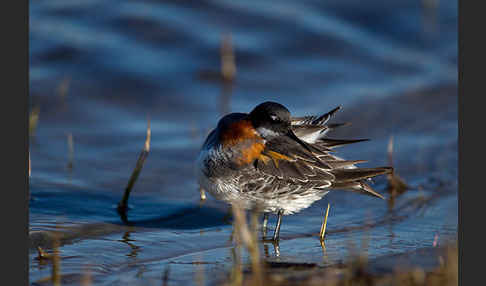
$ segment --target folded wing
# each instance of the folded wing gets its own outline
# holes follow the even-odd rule
[[[335,147],[364,141],[368,139],[332,139],[325,136],[328,131],[347,124],[327,124],[328,120],[342,107],[338,107],[323,115],[317,116],[293,117],[291,127],[296,136],[307,143],[312,148],[304,148],[297,142],[286,136],[282,136],[266,143],[265,148],[254,164],[255,168],[267,175],[275,176],[278,180],[302,185],[304,187],[312,187],[318,189],[336,189],[353,191],[381,198],[384,197],[370,187],[366,182],[373,177],[393,172],[392,167],[360,168],[355,165],[366,161],[360,160],[344,160],[331,153]]]

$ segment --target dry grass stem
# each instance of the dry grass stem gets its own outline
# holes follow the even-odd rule
[[[326,228],[327,224],[327,221],[329,213],[330,208],[330,204],[328,202],[328,204],[324,218],[324,220],[321,226],[320,235],[320,240],[323,241],[324,241]]]
[[[199,189],[200,193],[200,200],[202,201],[206,200],[207,197],[206,196],[205,190],[202,188]]]
[[[205,263],[197,263],[197,260],[196,262],[196,271],[194,281],[195,279],[196,285],[198,285],[203,286],[205,283],[204,264]],[[203,261],[203,258],[201,254],[201,257],[198,258],[199,261]]]
[[[434,236],[433,247],[437,247],[438,243],[438,237],[439,239],[437,232]]]
[[[38,255],[37,258],[39,260],[45,259],[49,259],[52,257],[47,253],[39,246],[37,246]]]
[[[35,131],[38,124],[40,109],[39,107],[34,107],[31,111],[29,115],[29,135],[33,135]]]
[[[224,81],[230,82],[234,80],[236,73],[236,67],[235,60],[232,43],[231,34],[226,34],[228,35],[224,35],[221,44],[221,70],[222,76]]]
[[[73,168],[74,154],[74,145],[72,133],[69,133],[68,135],[67,133],[68,150],[68,162],[67,167],[68,169],[72,169]]]
[[[90,268],[87,266],[85,266],[85,270],[83,276],[81,278],[80,285],[83,286],[88,286],[92,285],[92,277]]]
[[[395,171],[387,175],[388,185],[388,192],[390,193],[389,204],[390,207],[393,207],[395,197],[396,197],[404,193],[408,189],[410,188],[400,176],[395,172]],[[394,141],[393,136],[391,136],[388,145],[387,149],[388,157],[388,164],[393,167],[393,153]]]
[[[233,286],[237,286],[242,285],[243,277],[242,271],[241,256],[241,248],[239,244],[238,244],[233,248],[231,250],[232,258],[233,262],[233,266],[231,272],[229,282],[229,284]]]
[[[163,286],[167,286],[168,285],[170,270],[170,266],[168,263],[164,271],[164,273],[162,279],[162,284]]]
[[[59,252],[60,240],[57,234],[56,236],[53,243],[53,252],[51,257],[52,261],[52,272],[51,274],[53,285],[57,286],[61,285],[61,278],[60,271],[61,273],[60,266],[60,250]]]
[[[320,241],[320,244],[324,254],[325,254],[326,251],[325,242],[322,238]]]
[[[69,77],[65,77],[62,81],[57,88],[57,93],[61,98],[65,98],[69,89],[70,84],[71,80],[71,78]]]
[[[393,136],[391,136],[388,143],[387,147],[388,161],[390,166],[393,166],[393,146],[394,140]]]
[[[249,228],[244,211],[240,207],[233,203],[232,207],[234,222],[235,235],[237,243],[242,244],[246,247],[250,255],[252,272],[252,281],[251,285],[263,285],[263,275],[262,271],[263,265],[260,258],[258,245],[257,230],[257,216],[256,211],[252,211],[252,224]]]
[[[123,221],[126,221],[126,212],[128,208],[128,201],[130,193],[141,171],[145,161],[149,153],[150,149],[151,132],[150,123],[150,119],[148,119],[146,140],[142,151],[137,161],[135,169],[132,173],[122,199],[118,205],[118,211],[121,216]]]
[[[220,102],[221,106],[220,110],[222,116],[230,112],[230,101],[232,93],[232,86],[234,79],[236,75],[236,69],[235,58],[232,43],[231,34],[223,35],[221,43],[221,76],[223,85],[221,91]]]

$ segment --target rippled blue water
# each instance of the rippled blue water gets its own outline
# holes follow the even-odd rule
[[[67,229],[72,235],[61,246],[63,284],[73,283],[89,268],[95,282],[104,285],[159,282],[166,265],[171,265],[171,283],[194,282],[194,274],[202,268],[209,285],[221,277],[231,264],[231,225],[225,219],[227,209],[211,198],[201,207],[192,165],[206,134],[225,111],[247,112],[264,100],[276,100],[287,106],[295,115],[320,114],[340,104],[343,108],[335,122],[350,121],[352,125],[335,132],[335,137],[368,138],[372,141],[338,149],[345,157],[369,160],[368,166],[387,165],[387,144],[390,137],[394,138],[394,167],[413,189],[396,199],[394,210],[389,210],[386,202],[346,192],[332,193],[299,214],[283,218],[281,252],[276,253],[271,244],[261,244],[262,252],[269,260],[313,262],[327,265],[347,259],[349,243],[359,244],[367,238],[369,257],[376,258],[431,246],[437,234],[440,244],[456,236],[457,226],[457,1],[233,1],[67,1],[39,0],[30,2],[30,104],[40,109],[38,126],[30,141],[32,172],[30,183],[30,227],[32,240],[30,274],[32,283],[50,275],[50,268],[35,260],[36,233],[57,228]],[[129,219],[136,224],[129,228],[123,225],[115,210],[144,143],[147,117],[151,119],[152,138],[150,153],[130,199]],[[237,69],[236,80],[230,86],[211,76],[220,71],[220,48],[223,37],[231,34]],[[328,201],[331,205],[325,256],[316,236]],[[70,133],[74,143],[72,168],[67,168],[70,161],[68,138]],[[382,178],[376,181],[375,188],[385,194],[386,181]],[[67,93],[60,92],[60,86],[66,86]],[[195,261],[203,261],[209,264],[189,264]]]

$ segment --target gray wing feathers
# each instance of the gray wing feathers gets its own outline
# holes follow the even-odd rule
[[[248,172],[248,176],[254,176],[265,179],[258,186],[258,191],[275,195],[279,193],[299,193],[311,189],[319,189],[323,190],[334,189],[340,189],[353,191],[382,198],[384,197],[372,189],[365,181],[373,177],[393,172],[392,167],[360,168],[355,165],[366,161],[360,160],[345,160],[333,155],[331,152],[334,147],[365,141],[369,139],[333,139],[325,137],[328,131],[347,124],[327,124],[328,120],[342,107],[338,107],[320,116],[313,116],[295,117],[291,119],[292,129],[297,137],[306,142],[312,147],[312,152],[299,148],[283,138],[267,143],[267,148],[261,153],[268,156],[268,151],[278,152],[290,158],[290,160],[269,160],[265,162],[257,159],[252,167],[254,169]],[[246,185],[251,188],[251,183]]]

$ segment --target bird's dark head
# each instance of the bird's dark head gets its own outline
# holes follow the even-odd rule
[[[290,113],[288,109],[284,106],[278,103],[274,102],[264,102],[255,107],[249,114],[249,118],[251,121],[253,126],[257,131],[261,137],[268,140],[274,137],[286,134],[290,131],[291,119]]]

